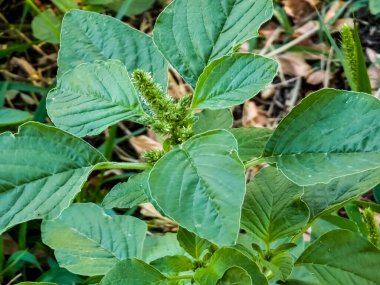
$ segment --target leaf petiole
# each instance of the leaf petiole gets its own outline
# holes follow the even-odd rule
[[[104,163],[100,163],[95,166],[94,170],[98,170],[115,169],[119,169],[138,170],[144,170],[150,167],[151,167],[151,165],[147,163],[134,163],[114,162],[106,162]]]

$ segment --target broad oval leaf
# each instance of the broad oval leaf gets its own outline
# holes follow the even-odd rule
[[[120,62],[115,60],[108,60],[82,64],[76,67],[62,76],[58,82],[57,87],[50,91],[47,98],[47,108],[49,116],[56,126],[78,136],[94,135],[98,134],[108,127],[124,119],[135,120],[144,115],[144,112],[137,94],[129,77],[128,72],[124,65]]]
[[[344,177],[380,168],[380,125],[378,119],[380,115],[380,101],[376,98],[365,93],[361,93],[328,89],[323,89],[308,96],[298,105],[290,113],[280,124],[266,145],[264,155],[268,161],[275,162],[280,170],[290,179],[299,185],[306,186],[321,183],[327,183],[335,178]]]
[[[261,157],[264,150],[266,144],[273,133],[273,130],[268,128],[260,128],[250,127],[248,128],[235,128],[228,130],[233,134],[236,139],[238,143],[238,149],[239,157],[244,161],[252,160]]]
[[[186,229],[220,246],[231,245],[236,242],[239,230],[240,213],[245,191],[245,171],[244,166],[237,155],[237,146],[235,138],[226,130],[217,130],[194,136],[182,145],[168,153],[155,164],[150,173],[149,184],[152,196],[164,212]],[[170,178],[166,175],[170,174]]]
[[[207,65],[213,61],[231,52],[234,47],[253,37],[257,36],[260,25],[271,18],[273,10],[272,0],[251,0],[239,1],[223,0],[219,1],[213,0],[175,0],[160,14],[155,25],[153,39],[157,46],[163,54],[172,65],[190,85],[194,87],[199,77]]]
[[[239,267],[243,269],[248,273],[252,280],[252,284],[257,285],[267,285],[268,283],[266,278],[261,272],[257,264],[251,259],[237,250],[233,248],[224,247],[218,250],[214,253],[208,262],[207,267],[203,268],[200,268],[195,271],[194,280],[203,285],[215,285],[224,275],[227,270],[233,268]]]
[[[307,224],[309,217],[309,211],[305,203],[300,200],[303,193],[303,188],[290,181],[278,170],[272,167],[267,167],[259,172],[248,185],[242,211],[242,215],[241,226],[257,240],[268,246],[274,241],[297,234]]]
[[[152,266],[147,264],[143,261],[136,259],[128,259],[122,261],[118,263],[105,275],[100,284],[101,285],[125,285],[129,284],[138,285],[160,285],[169,284],[173,285],[177,283],[171,283],[166,276],[165,276]]]
[[[58,62],[59,69],[58,72],[59,77],[69,70],[82,63],[88,63],[100,60],[116,59],[124,63],[130,73],[137,69],[141,69],[151,73],[155,81],[161,85],[164,90],[167,88],[167,80],[168,65],[154,44],[151,37],[135,29],[112,17],[91,12],[76,10],[72,10],[65,15],[62,23],[61,40],[61,45],[59,53]]]
[[[340,206],[350,200],[356,198],[365,193],[380,183],[380,168],[375,170],[370,170],[356,174],[334,179],[327,184],[322,183],[304,187],[304,194],[301,199],[307,204],[310,210],[310,218],[314,219],[324,213]]]
[[[148,179],[149,174],[148,170],[143,172],[129,178],[127,182],[119,183],[111,189],[109,193],[105,197],[102,203],[102,206],[108,209],[113,208],[131,208],[138,205],[142,203],[147,203],[148,199],[145,193],[145,189],[149,188],[147,179]]]
[[[276,61],[262,56],[251,54],[239,53],[228,55],[214,61],[208,65],[200,76],[196,86],[192,102],[192,108],[211,109],[219,109],[231,107],[242,103],[256,95],[271,82],[277,73],[278,65]]]
[[[142,221],[136,218],[129,216],[111,216],[105,213],[103,209],[94,204],[89,203],[87,204],[74,204],[63,212],[57,219],[53,220],[44,221],[42,225],[42,239],[44,243],[55,250],[55,255],[61,267],[63,267],[74,273],[87,276],[102,275],[106,273],[120,260],[142,256],[142,249],[147,228],[146,224]]]
[[[328,285],[332,284],[337,285],[375,285],[379,284],[380,276],[380,271],[376,270],[380,263],[380,253],[379,249],[358,234],[345,230],[335,230],[324,235],[309,246],[296,261],[296,266],[301,266],[307,269],[319,280],[321,285]]]
[[[94,148],[82,140],[58,129],[33,122],[21,126],[17,135],[7,132],[0,135],[0,233],[12,226],[23,222],[35,219],[55,218],[69,205],[79,191],[96,164],[104,162],[105,158]]]
[[[212,130],[221,129],[228,129],[232,128],[233,122],[233,115],[230,109],[226,109],[212,110],[206,109],[201,112],[195,114],[196,121],[193,126],[193,130],[195,134],[198,134]]]

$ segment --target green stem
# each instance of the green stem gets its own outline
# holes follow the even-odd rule
[[[184,275],[180,276],[171,276],[167,278],[171,280],[176,280],[189,279],[193,279],[194,276],[192,275]]]
[[[26,248],[26,243],[27,227],[27,223],[25,222],[21,224],[19,228],[18,239],[19,246],[19,250],[25,250]]]
[[[245,168],[248,168],[256,166],[262,164],[266,162],[264,158],[257,158],[252,160],[251,160],[245,163]]]
[[[105,142],[104,151],[103,153],[107,160],[111,160],[112,158],[113,149],[115,145],[115,142],[117,130],[117,124],[112,126],[111,126],[109,130],[108,136]]]
[[[107,162],[103,163],[100,163],[95,166],[94,170],[98,170],[117,169],[136,170],[144,170],[150,167],[151,167],[151,165],[147,163],[132,163],[114,162]]]

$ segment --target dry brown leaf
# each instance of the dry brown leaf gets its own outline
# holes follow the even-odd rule
[[[340,32],[342,28],[344,25],[348,25],[349,27],[354,28],[354,22],[353,18],[344,18],[342,19],[338,19],[332,26],[330,31],[332,32],[330,33],[335,33]]]
[[[41,78],[37,71],[36,70],[28,61],[23,58],[21,58],[13,57],[10,62],[13,66],[14,65],[18,66],[25,71],[32,81],[33,80],[41,80]]]
[[[283,5],[285,10],[287,14],[293,18],[295,22],[297,22],[309,15],[315,11],[315,8],[314,3],[315,3],[319,4],[317,0],[282,0]]]
[[[263,26],[259,31],[260,35],[266,38],[267,39],[269,39],[272,35],[278,28],[279,27],[276,23],[272,22],[269,22]]]
[[[309,75],[312,70],[312,67],[306,62],[305,57],[301,54],[296,53],[292,53],[288,52],[290,53],[285,53],[279,56],[278,58],[280,62],[282,72],[287,75],[300,77],[298,76],[306,77]]]
[[[155,219],[156,221],[157,226],[170,230],[177,229],[178,225],[173,221],[161,215],[154,207],[151,203],[144,203],[139,205],[141,214],[146,217]]]
[[[366,48],[366,53],[370,62],[373,63],[379,63],[380,61],[380,54],[378,53],[376,53],[376,51],[370,48]]]
[[[307,83],[313,85],[317,85],[322,84],[327,76],[330,76],[331,79],[331,74],[328,75],[326,71],[324,70],[318,70],[316,71],[311,73],[307,78]]]
[[[324,23],[326,23],[330,21],[337,13],[345,4],[346,3],[341,0],[336,0],[331,6],[329,10],[327,12],[324,18]]]
[[[375,90],[379,89],[380,87],[380,68],[378,67],[373,66],[368,68],[368,73],[370,80],[372,89]]]
[[[314,28],[319,27],[319,22],[317,21],[309,21],[303,25],[295,30],[293,33],[294,38],[295,37],[298,37],[309,32],[311,30],[316,29]]]
[[[272,84],[270,85],[263,90],[260,95],[262,99],[266,100],[269,99],[274,96],[276,90],[275,86],[273,86]]]
[[[162,145],[156,141],[155,141],[149,137],[144,135],[142,135],[140,136],[131,138],[130,141],[129,141],[136,151],[136,152],[140,154],[146,151],[151,150],[162,150]]]
[[[260,127],[268,125],[268,118],[265,112],[252,101],[248,101],[244,103],[243,108],[243,112],[242,123],[243,127],[247,127],[252,126]]]
[[[4,249],[3,254],[6,255],[11,255],[18,250],[18,244],[14,240],[8,233],[4,233],[3,236],[3,243]]]

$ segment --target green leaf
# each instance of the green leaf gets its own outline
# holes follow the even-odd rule
[[[17,285],[58,285],[57,283],[47,282],[22,282],[20,283],[15,284]]]
[[[118,12],[117,18],[121,18],[125,15],[130,17],[136,15],[140,14],[147,10],[154,4],[155,0],[114,0],[112,4],[108,6]]]
[[[183,255],[187,252],[182,248],[177,240],[177,235],[173,233],[167,233],[164,235],[151,235],[146,237],[143,249],[143,260],[148,263],[152,261],[166,256],[170,256]]]
[[[265,146],[267,142],[273,133],[274,132],[272,129],[264,128],[259,128],[251,127],[249,128],[235,128],[228,130],[233,134],[237,141],[239,150],[238,149],[239,157],[244,161],[245,161],[259,158],[262,154]]]
[[[79,7],[75,0],[52,0],[52,1],[56,7],[64,13],[72,9],[79,9]]]
[[[220,246],[235,244],[238,234],[241,208],[245,191],[245,169],[237,154],[237,143],[232,134],[224,130],[217,130],[194,136],[182,145],[168,153],[155,164],[150,173],[149,183],[152,196],[164,212],[186,229]],[[166,177],[171,173],[171,178]]]
[[[144,222],[136,218],[129,216],[110,216],[105,213],[103,209],[94,204],[89,203],[87,204],[74,204],[63,212],[58,218],[54,220],[44,221],[42,225],[42,238],[44,243],[55,250],[55,255],[61,267],[63,267],[74,273],[88,276],[103,275],[111,269],[119,260],[123,260],[128,258],[141,257],[142,253],[142,248],[147,228]]]
[[[380,2],[377,0],[369,0],[369,8],[372,15],[376,15],[380,13]]]
[[[278,167],[286,176],[297,184],[305,186],[321,183],[328,183],[334,179],[380,168],[380,126],[376,123],[380,113],[380,101],[369,94],[329,89],[323,89],[308,96],[298,105],[290,113],[279,125],[265,147],[264,156],[268,161],[276,163]]]
[[[212,130],[219,129],[230,129],[233,124],[233,117],[232,112],[228,109],[212,110],[206,109],[199,113],[196,113],[195,116],[197,120],[193,126],[193,130],[195,134],[198,134]]]
[[[342,230],[335,230],[324,235],[309,246],[302,254],[296,262],[296,266],[301,266],[309,270],[322,284],[351,285],[377,285],[380,279],[380,271],[375,269],[380,263],[380,251],[368,241],[357,234],[350,231]]]
[[[259,172],[248,185],[242,211],[241,226],[256,239],[263,242],[268,248],[271,243],[277,240],[295,235],[307,224],[309,216],[308,208],[300,199],[303,193],[303,188],[290,181],[278,170],[272,167],[267,167]]]
[[[213,245],[208,241],[199,237],[193,233],[188,231],[185,229],[180,227],[177,234],[177,239],[182,248],[184,248],[190,255],[196,259],[199,259],[204,251]]]
[[[139,285],[158,285],[171,284],[165,281],[169,280],[165,276],[152,266],[147,264],[141,260],[135,259],[127,259],[129,260],[124,260],[118,263],[105,275],[100,284],[101,285],[124,285],[128,284]]]
[[[370,170],[360,173],[347,176],[340,178],[334,179],[326,185],[322,183],[310,186],[304,187],[304,194],[302,199],[308,206],[310,210],[310,215],[313,220],[320,215],[333,209],[338,208],[348,201],[358,197],[367,192],[374,187],[380,182],[380,169],[376,169],[374,170]]]
[[[132,120],[136,120],[145,114],[140,103],[140,100],[129,77],[127,69],[120,61],[113,60],[81,64],[72,70],[64,74],[57,83],[57,87],[50,91],[47,98],[47,107],[48,113],[55,125],[65,130],[78,136],[94,135],[98,134],[108,127],[120,121],[127,119]]]
[[[162,273],[169,275],[177,275],[182,272],[191,271],[195,268],[191,259],[185,256],[166,256],[159,259],[152,261],[150,264]]]
[[[15,125],[18,125],[27,121],[31,120],[34,116],[28,112],[15,109],[5,108],[4,109],[0,109],[0,127]]]
[[[277,279],[284,281],[288,278],[292,271],[294,266],[294,261],[292,255],[288,252],[280,252],[282,253],[277,254],[270,259],[271,268],[277,276],[276,275]]]
[[[0,233],[12,226],[23,222],[35,219],[55,218],[68,206],[79,191],[96,164],[105,161],[103,156],[94,148],[82,140],[58,129],[33,122],[21,126],[17,135],[7,132],[0,135],[0,190]]]
[[[172,65],[190,85],[194,87],[199,77],[207,65],[213,61],[227,54],[232,52],[234,47],[253,37],[257,37],[260,25],[271,18],[273,11],[273,5],[271,0],[257,0],[235,1],[226,0],[218,1],[190,0],[175,0],[160,14],[155,25],[153,38],[155,43],[162,53]]]
[[[91,62],[98,60],[117,59],[124,63],[130,73],[137,69],[141,69],[151,73],[155,81],[161,85],[165,91],[167,87],[167,80],[168,67],[167,63],[154,44],[151,37],[129,26],[114,18],[92,12],[74,10],[67,13],[64,18],[62,23],[61,46],[58,59],[58,64],[59,68],[58,72],[59,76],[83,62]]]
[[[361,92],[365,92],[369,94],[372,94],[372,89],[366,63],[366,57],[364,53],[359,34],[358,27],[356,24],[355,27],[353,31],[353,37],[355,42],[356,48],[356,55],[358,64],[357,69],[358,67],[358,89],[357,91]]]
[[[213,254],[208,263],[207,267],[197,269],[195,273],[194,278],[199,284],[206,285],[214,285],[223,277],[225,273],[228,269],[236,267],[240,267],[246,271],[255,285],[263,285],[268,283],[265,277],[261,272],[259,268],[255,262],[240,252],[235,249],[226,247],[218,250]]]
[[[206,67],[204,71],[200,76],[196,86],[192,102],[192,108],[215,109],[219,109],[231,107],[242,103],[256,95],[271,82],[277,73],[278,65],[276,61],[259,55],[238,53],[225,56],[214,61]]]
[[[60,42],[60,33],[61,19],[55,15],[51,9],[49,9],[44,11],[40,14],[35,17],[32,22],[32,28],[33,36],[39,40],[44,41],[55,44]]]
[[[17,251],[12,254],[9,258],[7,262],[7,267],[10,267],[11,269],[14,273],[18,271],[24,267],[26,263],[28,263],[32,265],[42,271],[41,265],[40,264],[35,255],[34,255],[28,251],[24,250],[20,251]]]
[[[242,268],[238,267],[233,267],[229,269],[228,269],[223,276],[218,282],[217,284],[220,285],[243,285],[252,284],[252,280],[247,271]]]
[[[113,208],[131,208],[140,204],[147,202],[147,197],[144,189],[148,189],[148,180],[149,172],[146,171],[129,178],[127,182],[123,183],[119,183],[114,187],[110,191],[106,196],[102,202],[102,206],[108,209]]]

